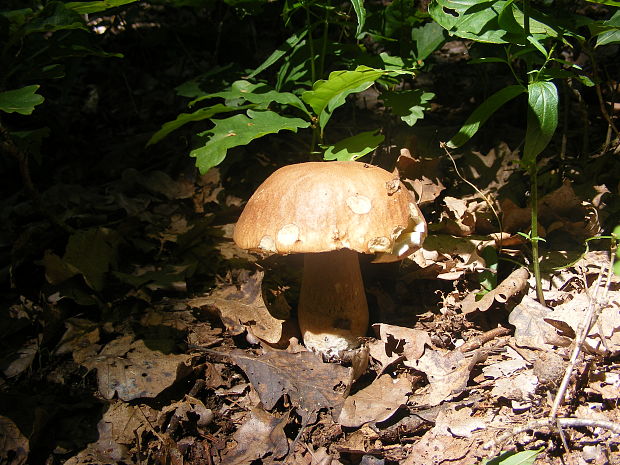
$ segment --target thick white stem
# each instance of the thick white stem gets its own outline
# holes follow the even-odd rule
[[[330,355],[336,355],[341,351],[357,347],[360,343],[359,338],[366,335],[369,321],[367,303],[357,253],[347,249],[321,253],[306,253],[304,260],[304,268],[298,310],[299,325],[306,347]]]

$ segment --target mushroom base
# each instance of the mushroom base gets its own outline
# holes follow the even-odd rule
[[[304,258],[304,268],[298,308],[298,321],[305,345],[310,349],[332,356],[346,350],[358,347],[360,343],[359,338],[366,335],[369,323],[368,308],[357,253],[347,249],[321,253],[306,254]]]

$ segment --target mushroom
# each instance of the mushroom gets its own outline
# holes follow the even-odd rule
[[[399,260],[420,248],[427,233],[427,225],[412,195],[396,176],[378,167],[354,161],[335,161],[331,162],[311,162],[289,165],[277,170],[262,183],[248,201],[235,227],[233,238],[239,247],[271,254],[304,253],[304,266],[298,308],[298,321],[306,347],[329,356],[336,356],[343,351],[360,346],[360,338],[366,335],[369,320],[367,302],[357,253],[380,254],[379,262]]]

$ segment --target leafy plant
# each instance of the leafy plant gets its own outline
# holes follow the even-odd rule
[[[457,148],[466,143],[495,112],[509,101],[523,94],[527,95],[527,118],[524,148],[520,164],[530,175],[532,217],[529,238],[532,248],[532,265],[536,279],[538,300],[543,301],[539,263],[538,243],[541,239],[538,235],[537,206],[538,202],[538,171],[537,158],[551,141],[558,124],[559,99],[556,81],[560,79],[576,79],[589,86],[595,85],[592,79],[584,74],[582,68],[559,57],[558,50],[562,47],[571,47],[574,41],[584,46],[588,42],[577,26],[590,27],[591,39],[598,38],[595,46],[619,42],[617,13],[608,21],[597,22],[570,12],[560,16],[547,14],[532,7],[529,1],[505,0],[478,1],[474,0],[433,0],[429,6],[429,12],[433,19],[451,34],[483,44],[502,44],[505,56],[487,56],[472,63],[503,63],[509,68],[517,83],[496,91],[474,111],[454,137],[447,143],[448,147]],[[525,74],[518,74],[517,64],[525,69]]]
[[[340,28],[342,34],[358,38],[364,35],[368,13],[362,2],[355,0],[351,2],[355,23],[348,14],[333,7],[329,1],[304,1],[285,3],[283,14],[286,25],[301,15],[304,19],[304,27],[297,30],[260,65],[248,73],[246,79],[235,81],[222,91],[208,93],[193,86],[189,108],[201,105],[197,110],[181,114],[174,120],[166,123],[151,138],[148,144],[154,144],[185,124],[208,120],[210,128],[198,133],[199,146],[193,149],[189,155],[196,158],[196,164],[203,173],[222,162],[230,148],[246,144],[267,134],[311,128],[312,138],[307,151],[309,156],[322,155],[325,160],[354,160],[375,150],[385,140],[378,130],[361,132],[331,144],[327,143],[325,130],[335,111],[344,105],[349,95],[361,92],[376,84],[383,89],[380,99],[400,120],[411,126],[421,119],[434,94],[417,90],[396,90],[396,86],[405,76],[411,76],[419,65],[412,57],[401,58],[384,53],[374,56],[363,52],[359,44],[330,39],[329,29]],[[419,45],[417,52],[420,60],[426,57],[444,41],[444,35],[435,29],[430,39],[419,33],[414,36],[414,42]],[[332,70],[325,79],[328,57],[337,57],[340,64],[349,68]],[[269,73],[272,77],[271,83],[257,78]],[[227,113],[235,113],[231,116],[222,117]]]

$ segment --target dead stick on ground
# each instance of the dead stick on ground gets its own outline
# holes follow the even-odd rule
[[[557,392],[550,415],[550,419],[555,419],[559,408],[563,401],[573,371],[577,363],[578,358],[590,330],[593,326],[602,307],[601,303],[606,300],[611,281],[611,276],[613,272],[613,263],[615,254],[612,253],[607,272],[607,280],[602,298],[598,300],[598,292],[603,271],[601,270],[595,291],[595,295],[591,296],[587,312],[581,324],[581,330],[578,335],[569,364],[566,369],[564,377]]]
[[[620,435],[620,424],[609,421],[585,419],[581,418],[558,418],[556,419],[546,418],[544,419],[536,420],[521,426],[515,428],[484,444],[483,449],[488,450],[494,448],[514,436],[523,432],[538,430],[542,428],[548,428],[555,429],[558,425],[561,427],[584,427],[601,428],[609,430]]]

